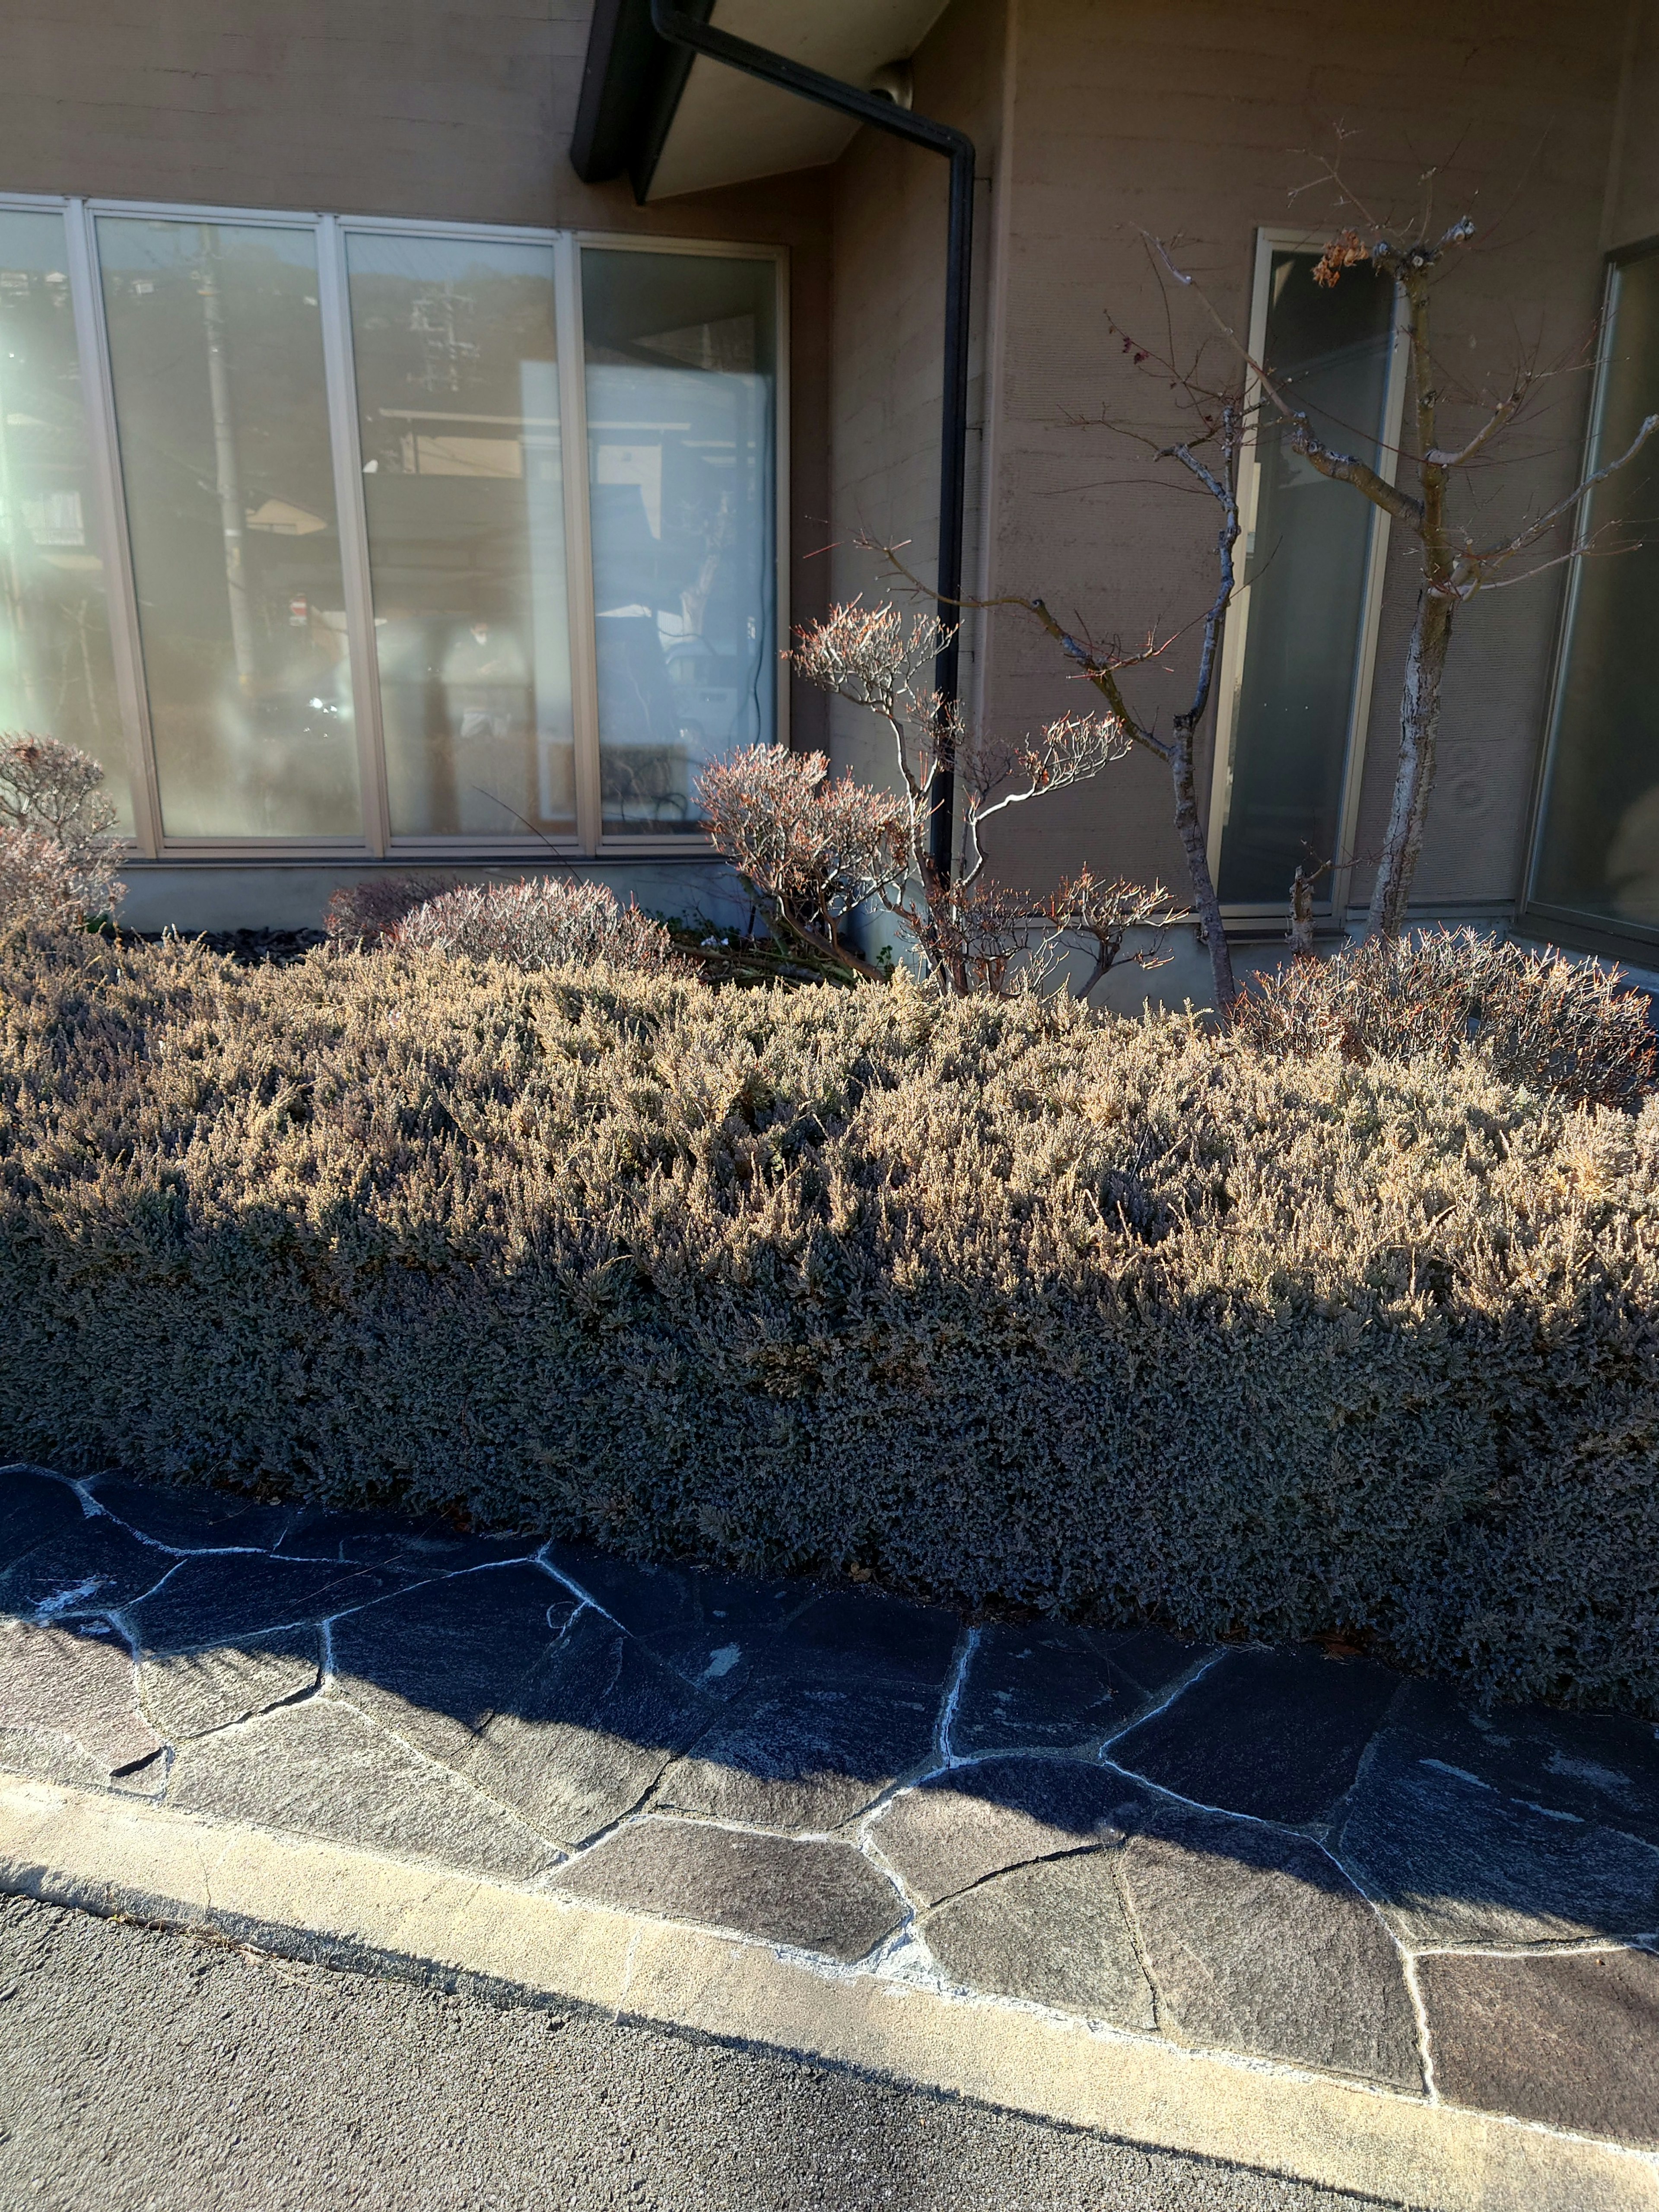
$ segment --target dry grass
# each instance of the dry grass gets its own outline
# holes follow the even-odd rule
[[[118,1460],[153,1477],[258,1484],[340,1503],[383,1500],[743,1564],[867,1571],[902,1588],[1275,1639],[1342,1628],[1481,1690],[1659,1711],[1659,1114],[1577,1109],[1504,1085],[1480,1060],[1281,1059],[1172,1018],[1131,1024],[1054,1000],[947,1002],[912,987],[726,994],[668,975],[459,965],[432,954],[319,952],[296,966],[238,969],[194,947],[48,943],[0,940],[1,1437],[13,1452],[82,1468]]]

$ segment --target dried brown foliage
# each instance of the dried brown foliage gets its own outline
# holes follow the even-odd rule
[[[1468,931],[1439,930],[1396,940],[1371,939],[1324,961],[1303,959],[1261,980],[1234,1006],[1237,1033],[1263,1051],[1306,1057],[1337,1051],[1352,1059],[1480,1057],[1504,1081],[1545,1091],[1576,1103],[1635,1108],[1655,1085],[1655,1044],[1647,994],[1626,988],[1597,963],[1520,947]]]
[[[115,877],[116,854],[109,835],[118,811],[103,791],[104,769],[88,755],[51,738],[24,732],[0,733],[0,926],[24,924],[51,929],[73,928],[118,911],[125,888]]]
[[[823,753],[797,754],[777,746],[756,746],[706,768],[698,782],[697,796],[710,836],[762,902],[775,932],[787,949],[849,974],[868,969],[843,942],[842,930],[853,910],[867,898],[892,891],[907,868],[906,808],[896,796],[858,785],[850,775],[830,781]]]
[[[1012,988],[1028,989],[1052,964],[1052,931],[1045,931],[1046,910],[1025,895],[985,879],[982,825],[1005,810],[1091,779],[1131,750],[1132,738],[1115,713],[1068,714],[1049,722],[1036,738],[1000,743],[972,730],[920,681],[947,635],[932,617],[906,619],[890,602],[872,610],[856,602],[834,606],[826,620],[799,629],[790,659],[799,672],[814,685],[872,712],[887,726],[901,789],[891,800],[890,864],[872,873],[870,891],[902,924],[935,987],[950,995],[1002,995]],[[952,866],[937,865],[930,832],[943,777],[948,769],[966,795]],[[730,852],[717,825],[715,842]]]
[[[151,1477],[236,1480],[341,1503],[382,1500],[598,1539],[642,1556],[682,1549],[750,1566],[866,1570],[899,1587],[1267,1638],[1359,1632],[1489,1696],[1547,1696],[1659,1713],[1659,1115],[1580,1109],[1500,1083],[1482,1059],[1282,1058],[1179,1019],[1102,1019],[1064,998],[949,1000],[915,988],[714,994],[672,974],[484,969],[436,956],[319,952],[296,966],[237,968],[193,946],[12,937],[0,942],[0,1424],[10,1450],[82,1468],[121,1462]]]
[[[499,961],[525,969],[599,963],[644,973],[659,971],[674,962],[672,941],[665,927],[631,904],[623,907],[609,887],[593,881],[577,882],[550,878],[465,885],[418,906],[401,919],[382,940],[393,949],[481,961]]]
[[[350,944],[372,944],[385,939],[415,908],[459,887],[454,877],[384,873],[334,890],[324,912],[324,929],[329,939]]]

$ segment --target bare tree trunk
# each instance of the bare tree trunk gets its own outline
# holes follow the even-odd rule
[[[1450,597],[1425,588],[1419,596],[1409,647],[1401,696],[1400,754],[1390,815],[1368,915],[1367,936],[1398,937],[1403,923],[1420,849],[1434,777],[1441,693],[1455,607]]]
[[[1310,878],[1298,865],[1291,888],[1291,921],[1288,942],[1294,959],[1312,959],[1316,955],[1313,897],[1315,878]]]
[[[1184,716],[1176,718],[1170,745],[1170,758],[1176,805],[1176,823],[1188,864],[1197,911],[1208,945],[1218,1017],[1224,1023],[1237,994],[1220,906],[1210,872],[1206,842],[1198,809],[1193,762],[1192,731]]]

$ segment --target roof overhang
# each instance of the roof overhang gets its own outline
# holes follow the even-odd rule
[[[626,173],[642,203],[833,162],[859,128],[857,121],[711,60],[666,45],[652,29],[649,0],[596,0],[571,159],[583,181],[599,184]],[[679,0],[686,14],[863,90],[884,64],[909,57],[943,10],[948,0]]]

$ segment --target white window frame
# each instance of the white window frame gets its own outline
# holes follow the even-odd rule
[[[789,670],[782,652],[789,626],[789,258],[787,246],[650,234],[621,234],[161,202],[0,193],[0,210],[61,216],[87,418],[88,459],[105,556],[104,581],[117,695],[125,735],[134,824],[129,851],[147,860],[283,861],[364,860],[528,861],[556,858],[708,856],[713,847],[698,833],[621,836],[604,830],[591,545],[588,532],[588,450],[580,254],[588,248],[771,262],[775,271],[776,353],[775,380],[775,738],[789,744]],[[99,216],[310,229],[315,236],[326,396],[362,791],[362,836],[209,839],[163,833],[123,483],[95,229]],[[553,249],[577,829],[574,836],[393,836],[390,825],[345,257],[345,240],[357,233],[549,246]]]
[[[1388,514],[1371,505],[1365,577],[1338,811],[1338,842],[1327,897],[1315,902],[1315,912],[1341,918],[1348,907],[1390,527]],[[1216,696],[1215,740],[1207,831],[1208,860],[1212,878],[1218,881],[1223,838],[1230,802],[1248,635],[1251,586],[1246,581],[1237,587],[1225,618]],[[1256,229],[1249,347],[1252,364],[1264,362],[1274,252],[1318,252],[1325,235],[1277,226]],[[1246,427],[1239,459],[1239,560],[1245,574],[1254,546],[1261,478],[1256,429],[1266,399],[1255,366],[1249,368],[1245,387]],[[1402,301],[1396,291],[1392,343],[1385,382],[1379,473],[1389,484],[1395,481],[1404,406],[1408,329]],[[1224,903],[1224,920],[1245,926],[1267,921],[1282,923],[1289,894],[1288,882],[1285,901],[1269,904]]]

